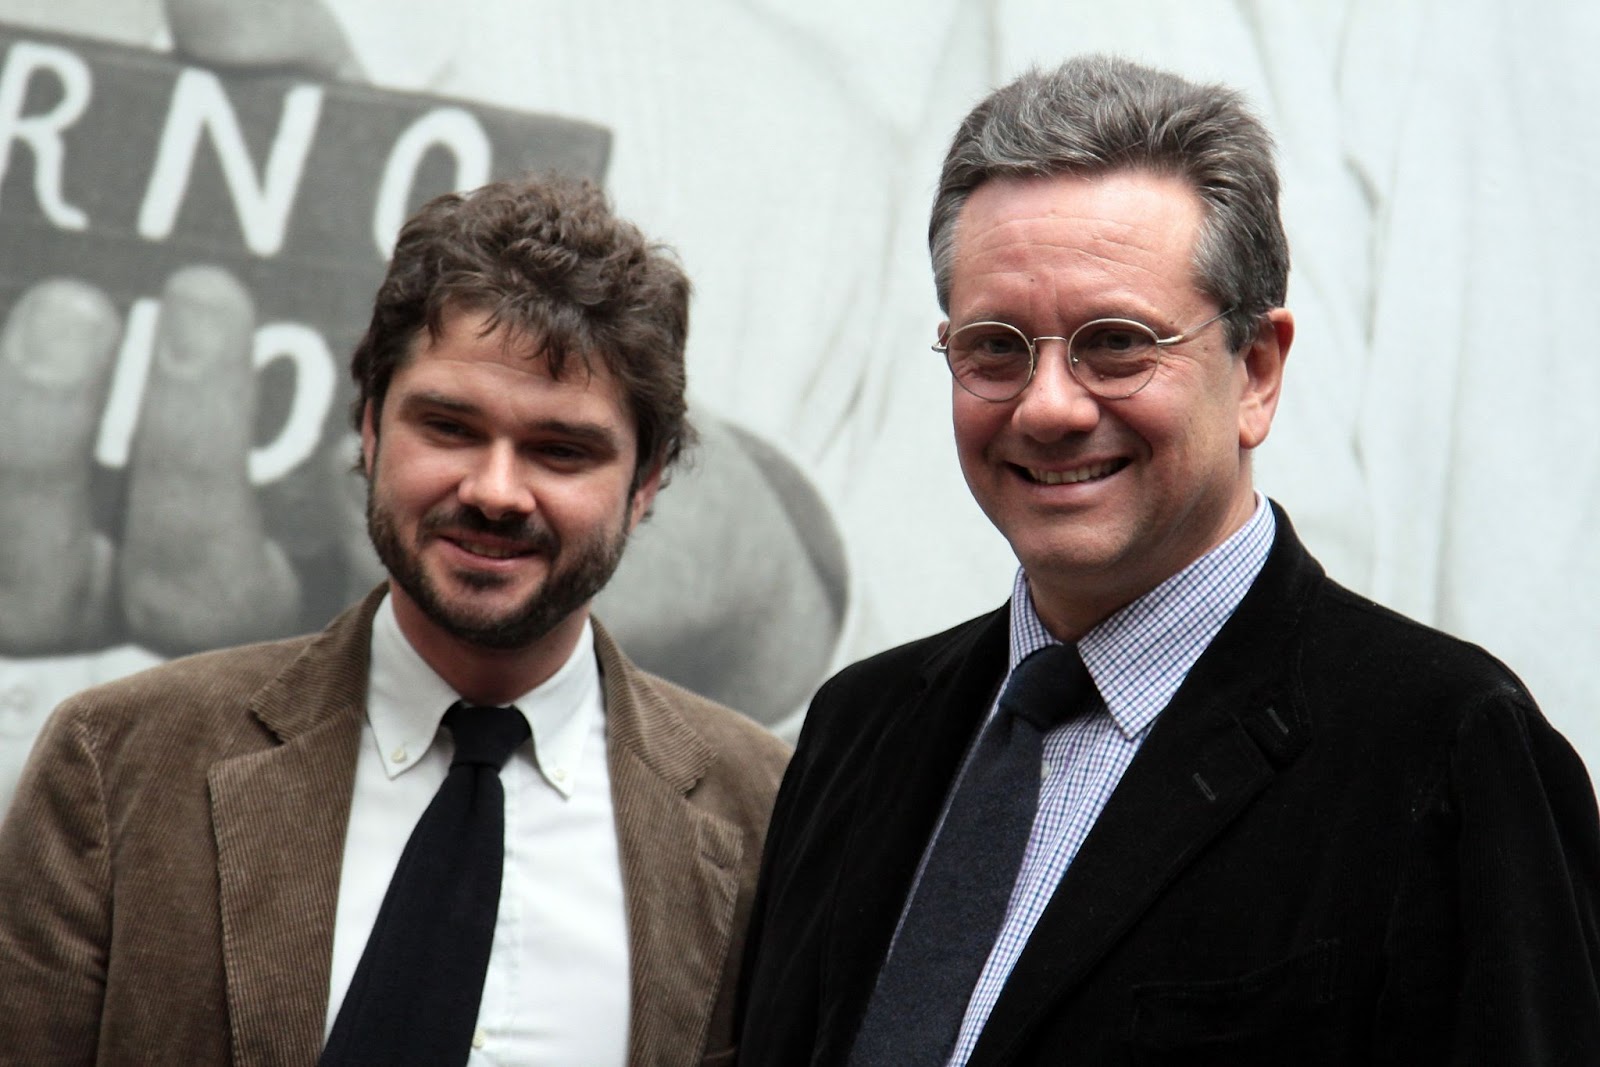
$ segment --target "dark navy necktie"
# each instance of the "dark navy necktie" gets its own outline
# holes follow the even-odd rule
[[[947,1063],[974,987],[1000,931],[1035,818],[1042,775],[1043,736],[1048,730],[1093,706],[1095,686],[1073,645],[1049,645],[1027,656],[1014,671],[957,784],[888,957],[881,970],[849,1061],[852,1067],[931,1067]]]
[[[447,777],[409,837],[319,1063],[323,1067],[442,1067],[466,1064],[470,1051],[495,927],[504,861],[504,791],[499,772],[514,749],[530,736],[529,725],[516,707],[479,707],[458,703],[441,720],[454,737],[455,753]]]

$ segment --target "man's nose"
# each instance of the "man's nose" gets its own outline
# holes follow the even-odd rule
[[[1031,380],[1015,402],[1012,421],[1019,430],[1034,440],[1049,441],[1091,430],[1098,423],[1101,413],[1100,401],[1071,374],[1066,343],[1058,338],[1046,338],[1036,341],[1036,366]]]
[[[458,494],[461,503],[474,507],[492,520],[513,514],[529,514],[536,510],[531,478],[510,442],[492,442],[474,453],[459,485]]]

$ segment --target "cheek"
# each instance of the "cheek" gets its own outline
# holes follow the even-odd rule
[[[579,540],[603,536],[608,538],[629,526],[632,515],[632,499],[628,496],[626,480],[600,482],[586,479],[568,480],[554,479],[544,483],[536,489],[538,517],[565,538]]]
[[[1147,403],[1126,408],[1123,413],[1125,421],[1157,450],[1164,448],[1176,449],[1184,453],[1215,451],[1219,437],[1237,435],[1237,402],[1229,393],[1226,381],[1198,375],[1181,388],[1171,388],[1158,393],[1148,391]],[[1132,401],[1146,396],[1143,392]]]
[[[1179,481],[1176,491],[1201,492],[1215,486],[1219,479],[1230,479],[1238,466],[1237,412],[1218,399],[1214,402],[1173,413],[1162,425],[1160,440],[1156,447],[1166,449],[1172,456],[1174,461],[1166,466],[1170,475]]]
[[[389,500],[423,506],[431,504],[453,493],[461,481],[461,472],[433,450],[405,448],[399,441],[392,445],[386,443],[379,453],[376,485],[378,492]]]
[[[985,404],[963,393],[954,398],[952,410],[952,426],[957,450],[964,462],[969,458],[976,460],[981,459],[984,450],[1005,425],[1010,406]]]

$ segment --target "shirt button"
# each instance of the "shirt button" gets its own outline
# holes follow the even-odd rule
[[[552,776],[557,783],[564,783],[567,781],[568,775],[565,769],[557,768],[554,771]]]
[[[471,1044],[474,1049],[482,1049],[486,1042],[486,1033],[480,1026],[474,1030]]]
[[[403,763],[407,761],[408,753],[404,746],[395,748],[391,754],[392,763]]]

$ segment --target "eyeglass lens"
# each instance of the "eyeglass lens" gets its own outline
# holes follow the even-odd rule
[[[1085,324],[1070,337],[1070,372],[1090,392],[1105,399],[1125,398],[1139,391],[1152,377],[1161,355],[1157,335],[1147,327],[1129,320],[1101,320]],[[956,382],[975,396],[991,400],[1008,400],[1022,392],[1031,378],[1033,357],[1028,338],[1019,329],[1003,323],[979,322],[963,327],[948,336],[946,358]]]

